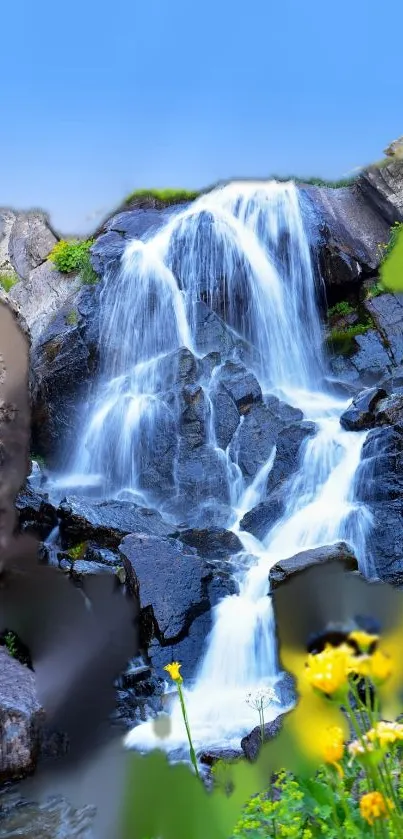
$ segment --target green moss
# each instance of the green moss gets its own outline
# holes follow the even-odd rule
[[[87,542],[81,542],[71,548],[67,551],[68,556],[74,561],[81,559],[85,553],[87,546]]]
[[[98,277],[92,266],[89,252],[94,242],[93,238],[87,240],[61,240],[55,245],[48,258],[61,273],[76,273],[80,275],[81,281],[85,284],[93,284],[98,281]]]
[[[381,283],[374,283],[374,285],[369,288],[366,293],[365,298],[366,300],[371,299],[376,297],[386,292],[386,290],[382,285]]]
[[[19,277],[15,272],[11,272],[1,271],[0,274],[0,285],[7,294],[15,284],[19,281]]]
[[[309,185],[336,189],[350,186],[356,182],[358,176],[336,180],[328,180],[317,177],[309,177],[305,178],[293,175],[285,176],[272,175],[270,179],[280,182],[294,181],[296,184],[303,185]]]
[[[341,354],[349,354],[353,352],[355,348],[354,339],[356,336],[364,334],[373,327],[372,322],[367,322],[348,327],[343,330],[337,329],[333,329],[327,339],[328,345],[334,350]]]
[[[189,201],[193,201],[200,195],[200,191],[190,191],[182,189],[139,189],[129,194],[125,200],[125,203],[129,203],[137,199],[148,198],[153,198],[167,205]]]
[[[341,301],[336,304],[328,310],[328,317],[339,316],[345,316],[354,312],[354,308],[346,301]]]
[[[78,321],[78,315],[76,310],[71,310],[65,319],[67,325],[73,326],[77,325]]]

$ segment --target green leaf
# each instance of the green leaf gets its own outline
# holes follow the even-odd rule
[[[403,292],[403,224],[401,224],[394,234],[394,244],[390,252],[380,266],[380,274],[383,286],[390,292]]]

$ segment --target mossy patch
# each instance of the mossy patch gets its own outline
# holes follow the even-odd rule
[[[87,547],[87,542],[81,542],[71,548],[66,552],[67,554],[73,562],[82,559],[86,551]]]
[[[131,203],[137,200],[152,198],[163,205],[169,206],[177,203],[181,203],[195,200],[200,195],[200,191],[191,191],[183,189],[138,189],[129,194],[125,199],[125,203]]]
[[[372,322],[368,322],[364,324],[362,323],[342,329],[332,329],[327,339],[327,343],[330,348],[331,349],[339,354],[346,355],[352,354],[356,350],[356,346],[354,340],[356,336],[364,334],[374,327]]]
[[[65,318],[66,324],[70,326],[76,326],[78,322],[78,315],[76,310],[71,310],[67,315]]]
[[[7,294],[12,288],[20,280],[16,272],[6,271],[0,271],[0,285]]]

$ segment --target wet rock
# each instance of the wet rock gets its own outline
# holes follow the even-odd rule
[[[98,563],[112,567],[115,567],[121,565],[121,559],[118,554],[106,548],[101,548],[97,545],[93,543],[89,543],[86,547],[84,557],[85,561]]]
[[[338,543],[304,551],[303,551],[292,557],[282,560],[274,565],[270,570],[269,577],[270,589],[273,590],[292,576],[315,564],[336,560],[344,564],[346,570],[353,571],[357,570],[357,560],[354,554],[347,544],[343,542]]]
[[[90,540],[95,541],[103,547],[117,547],[124,536],[130,533],[148,533],[156,535],[167,535],[172,532],[172,526],[167,524],[157,511],[139,507],[131,502],[121,501],[100,502],[92,504],[83,499],[76,497],[68,497],[61,504],[58,510],[61,538],[68,547]]]
[[[234,460],[238,460],[239,465],[244,475],[249,479],[253,479],[258,471],[268,460],[271,455],[280,433],[286,424],[302,418],[302,412],[289,406],[272,397],[263,403],[254,404],[246,415],[232,447],[234,450],[232,454]]]
[[[209,559],[227,558],[243,550],[242,544],[236,534],[226,530],[216,528],[199,530],[194,529],[183,531],[178,535],[178,539],[186,545],[195,548],[200,556]]]
[[[241,414],[246,413],[251,406],[256,402],[262,402],[262,393],[261,388],[255,376],[244,365],[239,362],[227,361],[221,368],[219,372],[219,381],[221,386],[228,394],[232,399]]]
[[[242,752],[248,760],[255,761],[259,754],[262,743],[261,732],[260,726],[256,726],[249,734],[242,738],[241,743]],[[272,739],[281,731],[285,714],[281,714],[271,722],[264,723],[264,742]]]
[[[177,509],[182,511],[183,515],[188,519],[188,514],[195,513],[203,503],[212,500],[215,504],[220,503],[228,504],[230,500],[226,461],[214,447],[209,445],[202,445],[196,448],[191,448],[183,438],[180,442],[176,470],[176,478],[178,490]]]
[[[204,355],[214,351],[218,352],[224,357],[228,357],[234,349],[237,343],[237,338],[233,332],[216,313],[209,309],[207,305],[200,300],[194,306],[194,310],[193,314],[195,326],[195,344],[198,352]]]
[[[34,673],[11,656],[4,647],[0,647],[0,782],[23,777],[30,774],[35,770],[40,750],[40,735],[43,722],[44,714],[37,698]]]
[[[295,473],[296,473],[302,461],[303,451],[303,446],[307,440],[315,436],[317,429],[315,423],[307,421],[301,421],[289,425],[280,431],[276,443],[276,453],[272,469],[269,473],[267,481],[267,490],[268,494],[277,489]]]
[[[403,364],[403,294],[382,294],[365,302],[365,308],[375,324],[392,361],[394,367]]]
[[[356,397],[346,411],[341,415],[340,420],[341,426],[348,430],[361,430],[371,428],[375,423],[375,415],[374,411],[380,400],[387,396],[385,389],[374,387],[365,390]]]
[[[183,347],[168,354],[160,361],[159,368],[159,372],[164,385],[164,389],[168,390],[176,386],[191,385],[195,384],[200,376],[201,368],[201,363],[187,348]]]
[[[265,538],[270,530],[283,514],[285,507],[285,499],[283,489],[272,492],[270,496],[264,501],[260,503],[245,514],[240,523],[241,529],[250,533],[258,539],[261,540]]]
[[[381,336],[375,329],[370,329],[366,333],[358,335],[351,339],[351,349],[347,358],[337,357],[331,360],[332,371],[337,375],[344,376],[350,381],[369,386],[373,386],[379,383],[385,378],[385,374],[391,373],[394,365],[393,359]]]
[[[99,289],[95,286],[86,286],[57,313],[40,337],[31,355],[32,377],[32,429],[33,445],[36,452],[44,457],[49,466],[60,464],[60,460],[71,445],[76,445],[77,429],[82,418],[83,405],[87,404],[98,363],[98,319]]]
[[[31,271],[43,263],[56,243],[57,239],[50,227],[48,217],[44,213],[38,211],[34,212],[22,213],[17,214],[9,235],[8,249],[10,261],[17,274],[24,280],[28,280]]]
[[[109,574],[116,575],[116,570],[112,567],[102,563],[78,559],[73,562],[71,568],[71,574],[74,579],[79,579],[85,576],[92,576],[102,574]]]
[[[15,505],[18,511],[20,528],[33,533],[37,533],[42,540],[47,538],[54,527],[56,527],[58,521],[56,509],[49,501],[47,495],[44,495],[32,489],[27,483],[26,485],[16,498]]]
[[[211,396],[211,400],[213,408],[214,428],[218,446],[224,450],[228,447],[238,427],[240,419],[239,412],[235,403],[227,391],[218,386]]]
[[[219,761],[223,761],[226,763],[230,763],[238,760],[244,756],[243,751],[229,748],[212,748],[201,751],[198,755],[198,759],[201,764],[210,767],[214,766]]]
[[[393,394],[387,398],[383,399],[377,403],[375,414],[375,425],[392,425],[401,432],[403,431],[403,393],[401,394]]]
[[[184,440],[186,445],[193,449],[208,443],[210,414],[210,407],[209,402],[203,389],[200,385],[189,385],[183,388],[180,401],[182,410],[179,425],[179,430]]]
[[[188,679],[194,672],[203,650],[206,638],[211,629],[211,607],[226,594],[235,590],[228,575],[215,573],[212,566],[196,555],[195,549],[182,544],[179,540],[167,538],[163,539],[154,536],[128,535],[121,544],[120,550],[127,577],[127,584],[134,594],[139,593],[141,610],[140,617],[140,628],[142,644],[148,651],[148,655],[156,675],[163,676],[163,668],[173,656],[183,664],[182,673]]]
[[[18,793],[12,793],[8,792],[2,796],[1,809],[2,807],[0,833],[1,839],[16,839],[21,836],[25,839],[93,839],[94,834],[92,828],[96,813],[95,807],[89,806],[75,808],[66,800],[59,796],[49,797],[41,803],[31,802],[25,799],[21,799]]]

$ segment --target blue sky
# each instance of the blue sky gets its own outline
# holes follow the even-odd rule
[[[202,188],[222,179],[292,174],[337,178],[381,156],[385,146],[403,132],[402,55],[403,4],[388,5],[372,0],[206,0],[196,4],[182,0],[124,0],[116,2],[73,0],[59,4],[45,0],[5,0],[2,22],[0,109],[2,117],[0,165],[0,205],[11,205],[24,209],[35,206],[47,209],[56,228],[63,233],[86,233],[131,190],[142,187]]]

